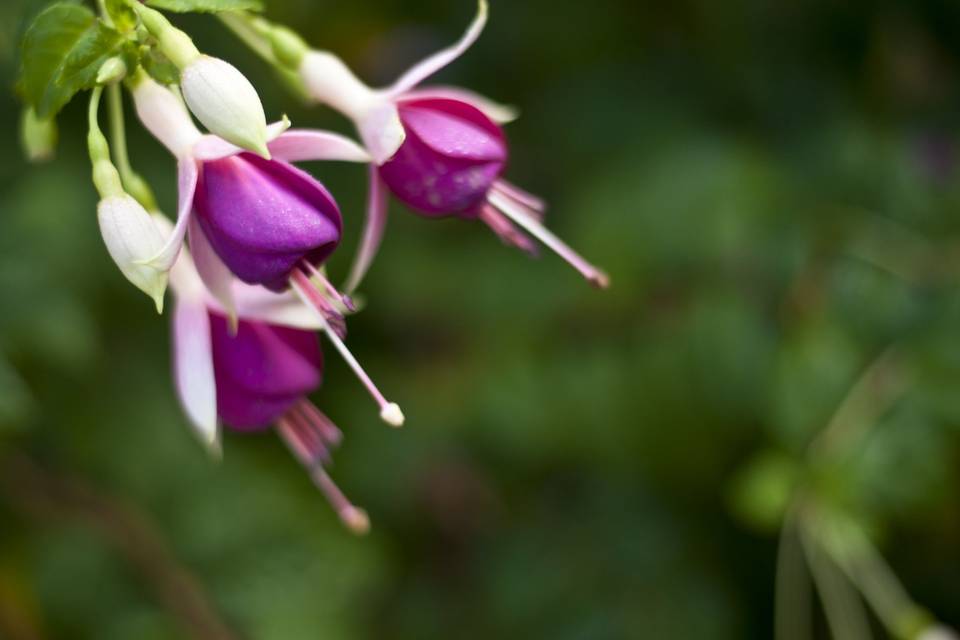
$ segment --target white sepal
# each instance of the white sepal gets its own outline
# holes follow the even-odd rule
[[[167,284],[167,272],[141,263],[156,255],[164,245],[164,236],[149,213],[131,196],[125,194],[117,196],[110,196],[101,200],[98,205],[97,212],[100,230],[109,253],[126,278],[155,301],[158,312],[162,312],[164,294]]]
[[[458,58],[471,47],[474,42],[478,39],[486,24],[488,16],[488,4],[486,0],[478,0],[477,14],[465,33],[457,43],[432,55],[415,65],[385,91],[389,97],[394,98],[412,89],[423,81],[448,65]]]
[[[358,79],[338,57],[326,51],[311,51],[304,58],[300,68],[300,73],[309,94],[317,101],[328,105],[353,120],[368,151],[378,165],[392,158],[405,139],[405,134],[396,106],[388,95],[371,89]]]
[[[184,410],[201,440],[215,456],[220,453],[220,436],[217,418],[216,387],[208,311],[202,297],[196,298],[191,296],[179,298],[175,304],[173,320],[174,364],[174,373],[177,392]],[[178,265],[184,262],[185,253],[180,259]]]
[[[188,65],[181,73],[181,87],[188,106],[201,123],[214,134],[238,146],[268,158],[266,121],[262,104],[256,90],[243,74],[226,61],[203,55]]]
[[[193,122],[180,97],[170,90],[143,74],[133,90],[133,98],[137,114],[145,128],[177,157],[185,156],[202,135]]]

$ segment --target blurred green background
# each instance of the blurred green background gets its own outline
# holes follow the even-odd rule
[[[778,529],[797,485],[868,532],[913,597],[946,623],[960,626],[960,183],[958,179],[960,8],[943,0],[835,3],[827,0],[754,1],[493,0],[490,26],[475,48],[441,76],[522,108],[522,119],[508,127],[513,153],[508,178],[551,201],[550,226],[612,275],[612,290],[594,292],[551,254],[536,262],[505,248],[481,224],[421,219],[394,205],[384,248],[363,290],[370,304],[351,324],[351,347],[409,418],[403,431],[385,428],[361,387],[333,353],[317,403],[347,432],[332,475],[371,515],[374,531],[363,539],[348,534],[276,437],[227,436],[223,463],[210,461],[182,419],[170,381],[168,320],[120,276],[101,245],[83,140],[83,100],[63,112],[57,161],[28,167],[13,144],[19,108],[11,91],[0,92],[7,142],[0,175],[0,638],[343,638],[757,639],[772,637]],[[269,15],[337,53],[369,81],[386,82],[419,57],[456,39],[472,15],[471,0],[268,1]],[[287,112],[295,124],[351,132],[345,121],[326,109],[302,107],[213,17],[176,18],[209,53],[228,58],[257,83],[270,118]],[[344,210],[349,233],[331,272],[343,276],[360,226],[366,173],[348,165],[309,166],[333,190]],[[165,151],[132,125],[132,162],[151,181],[167,211],[174,210],[175,170]],[[12,90],[18,39],[40,0],[6,0],[0,7],[0,76]],[[809,447],[849,398],[841,420],[854,425],[840,453],[824,463]],[[825,623],[815,600],[793,612],[826,638]]]

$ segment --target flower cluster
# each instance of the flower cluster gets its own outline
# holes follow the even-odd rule
[[[201,53],[188,36],[146,1],[118,0],[100,3],[100,16],[75,3],[57,3],[42,13],[26,33],[21,88],[26,104],[23,135],[32,158],[49,157],[57,112],[79,90],[90,89],[88,145],[99,202],[97,219],[107,250],[124,277],[153,299],[161,313],[168,284],[175,298],[172,326],[175,382],[184,410],[202,441],[214,452],[220,452],[221,424],[241,433],[274,428],[349,528],[360,533],[369,528],[366,514],[348,501],[323,469],[342,433],[307,397],[321,386],[323,360],[316,332],[323,334],[353,370],[375,400],[382,420],[398,428],[405,420],[398,405],[387,400],[346,347],[346,319],[358,310],[351,298],[372,264],[384,234],[389,193],[419,215],[480,220],[508,245],[535,254],[538,241],[555,251],[595,286],[607,287],[609,278],[545,228],[545,202],[506,181],[503,175],[510,154],[502,125],[515,117],[513,111],[461,88],[419,86],[468,49],[480,35],[487,18],[487,2],[480,0],[477,17],[459,42],[417,64],[388,88],[369,89],[332,53],[312,49],[292,31],[245,10],[257,4],[248,0],[217,0],[221,21],[264,56],[297,91],[344,114],[355,123],[360,143],[327,131],[291,128],[286,116],[269,125],[256,88],[230,63]],[[340,289],[328,279],[324,265],[340,244],[344,221],[336,199],[317,178],[294,165],[302,161],[341,161],[369,166],[369,200],[362,239],[345,284]],[[129,91],[140,123],[174,156],[178,178],[178,208],[175,224],[160,213],[149,185],[131,169],[125,144],[121,90]],[[99,127],[101,94],[109,95],[110,138]],[[176,6],[210,11],[209,0],[183,0]],[[48,62],[62,55],[62,65]]]

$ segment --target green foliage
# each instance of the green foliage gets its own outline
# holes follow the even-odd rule
[[[262,11],[264,7],[262,0],[149,0],[145,3],[157,9],[184,13],[189,12],[201,12],[214,13],[228,11]]]
[[[138,24],[138,19],[135,12],[129,3],[129,0],[105,0],[105,7],[114,25],[119,31],[124,32],[132,30]]]
[[[80,90],[93,88],[101,64],[121,50],[124,39],[120,32],[105,25],[88,9],[80,5],[62,2],[49,7],[36,18],[24,36],[21,52],[23,62],[20,83],[25,99],[41,118],[53,117]]]

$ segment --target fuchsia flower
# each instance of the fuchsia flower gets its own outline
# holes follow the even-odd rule
[[[370,526],[365,512],[350,503],[325,471],[323,465],[330,461],[330,450],[339,444],[343,434],[306,396],[320,388],[323,369],[322,353],[315,332],[323,322],[291,292],[275,293],[234,280],[231,286],[238,318],[234,327],[222,305],[206,291],[189,254],[183,250],[170,273],[170,281],[176,297],[173,321],[174,371],[177,390],[186,414],[205,443],[219,452],[219,422],[238,432],[257,432],[275,429],[307,471],[346,525],[355,532],[364,533]]]
[[[133,93],[138,115],[146,127],[178,158],[179,206],[177,223],[162,250],[145,264],[164,271],[174,266],[187,234],[198,275],[230,319],[236,316],[233,281],[235,276],[245,283],[279,291],[290,287],[322,317],[318,328],[325,331],[379,404],[382,420],[400,427],[404,418],[397,405],[387,401],[343,344],[345,329],[342,312],[353,309],[349,298],[339,293],[318,269],[339,244],[342,225],[341,213],[333,197],[317,180],[289,163],[304,160],[340,160],[366,163],[370,158],[362,148],[344,137],[321,131],[287,130],[287,120],[268,126],[267,147],[272,159],[261,158],[212,135],[203,135],[195,126],[178,96],[143,75],[135,79]]]
[[[487,1],[480,0],[478,15],[459,43],[434,55],[414,66],[389,88],[378,90],[366,88],[339,59],[327,52],[312,51],[304,55],[299,71],[311,95],[352,118],[377,167],[371,174],[371,191],[367,225],[360,251],[346,287],[348,292],[354,290],[370,265],[381,240],[385,222],[388,190],[414,211],[429,218],[451,216],[466,219],[478,219],[487,224],[505,242],[533,254],[536,249],[527,232],[560,255],[594,285],[605,288],[609,283],[607,275],[576,253],[543,225],[544,201],[509,184],[502,177],[509,155],[506,138],[500,125],[514,118],[512,111],[466,90],[447,87],[415,87],[463,54],[478,38],[487,20]]]

